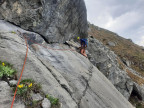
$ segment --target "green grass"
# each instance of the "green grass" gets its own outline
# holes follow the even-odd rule
[[[8,63],[4,62],[2,62],[0,60],[0,78],[4,77],[8,78],[9,76],[9,78],[14,76],[14,75],[16,72],[16,70],[11,67],[13,66]]]
[[[58,105],[59,103],[59,99],[57,98],[51,97],[53,96],[46,95],[46,98],[49,99],[52,105]]]
[[[136,108],[144,108],[144,106],[140,103],[139,102],[136,106]]]
[[[11,31],[11,33],[16,34],[16,32],[15,31]]]
[[[28,84],[32,83],[33,85],[31,89],[35,92],[38,93],[42,90],[40,89],[42,89],[41,84],[37,83],[35,83],[35,81],[31,79],[25,79],[21,81],[20,84],[28,85]]]
[[[30,83],[34,83],[35,81],[31,79],[25,79],[21,81],[20,84],[25,84]]]
[[[135,96],[131,96],[129,100],[131,104],[137,108],[144,108],[144,103],[141,101]]]
[[[37,93],[41,93],[41,85],[36,83],[34,80],[30,79],[25,79],[21,81],[17,88],[17,92],[16,97],[21,99],[25,104],[26,105],[30,105],[28,104],[33,103],[33,101],[31,97],[31,94],[32,92]],[[16,89],[16,87],[14,87],[13,90],[14,92]]]
[[[17,93],[16,97],[20,99],[24,102],[27,107],[25,108],[36,108],[37,106],[41,106],[41,102],[43,101],[36,101],[32,100],[31,94],[32,92],[36,93],[40,93],[42,96],[48,98],[51,103],[51,108],[60,108],[59,99],[57,98],[55,98],[49,95],[45,95],[41,90],[41,88],[42,88],[40,84],[37,84],[34,80],[30,79],[25,79],[21,81],[17,88]],[[12,90],[15,91],[16,87]]]

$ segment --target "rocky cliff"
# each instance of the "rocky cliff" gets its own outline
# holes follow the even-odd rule
[[[33,31],[42,35],[47,42],[64,42],[69,39],[79,35],[80,36],[87,37],[87,20],[86,9],[85,4],[83,0],[30,0],[32,1],[26,0],[13,0],[15,1],[9,0],[0,0],[0,19],[4,19],[14,24],[19,26],[24,29],[27,30]]]
[[[19,77],[20,73],[25,54],[26,47],[24,39],[21,35],[16,32],[16,29],[20,31],[28,37],[29,37],[28,42],[29,43],[28,56],[25,69],[23,75],[22,79],[29,78],[34,80],[42,85],[42,89],[47,95],[47,93],[59,98],[62,104],[62,108],[109,108],[107,107],[116,108],[133,108],[133,106],[122,96],[120,92],[118,92],[111,82],[86,58],[77,52],[73,50],[76,48],[61,44],[47,44],[41,36],[37,34],[31,32],[25,31],[10,24],[4,21],[0,21],[0,28],[1,26],[0,35],[0,61],[6,61],[13,65],[18,72]],[[6,108],[10,107],[10,103],[12,100],[11,92],[9,86],[4,82],[0,81],[2,88],[5,85],[6,88],[1,90],[0,94],[3,95],[0,97],[9,97],[7,98],[0,98],[1,107]],[[16,101],[15,105],[20,105]],[[22,105],[24,108],[23,104]]]
[[[118,56],[114,54],[115,53],[111,51],[108,47],[104,46],[101,42],[97,40],[93,37],[89,37],[89,45],[88,50],[91,55],[89,57],[90,61],[107,77],[115,86],[128,100],[130,96],[133,89],[133,83],[131,79],[127,74],[127,73],[119,68],[119,64],[120,65],[118,60],[119,60]]]
[[[118,35],[117,34],[102,28],[96,26],[91,24],[89,24],[89,35],[91,35],[89,44],[90,60],[94,65],[98,67],[100,71],[104,73],[104,74],[115,86],[120,92],[136,106],[139,107],[139,105],[143,105],[140,107],[144,107],[144,105],[142,101],[144,101],[144,85],[143,69],[142,67],[144,58],[143,57],[144,51],[143,53],[142,47],[135,44],[129,39],[126,39]]]
[[[59,108],[109,108],[107,107],[116,108],[134,108],[127,100],[135,89],[138,93],[143,96],[143,91],[141,87],[135,83],[131,77],[126,72],[126,70],[119,69],[119,62],[116,55],[106,47],[102,43],[95,39],[91,37],[89,39],[88,54],[89,52],[89,59],[86,58],[79,54],[77,48],[81,46],[76,42],[72,41],[76,36],[87,37],[87,25],[86,10],[85,5],[83,0],[33,0],[29,1],[21,0],[17,0],[13,1],[9,0],[0,0],[0,21],[0,76],[4,76],[3,75],[6,71],[5,76],[0,79],[0,105],[2,108],[6,108],[10,107],[13,95],[12,88],[14,88],[12,83],[16,82],[17,77],[19,78],[26,52],[26,47],[25,38],[28,45],[28,55],[24,72],[21,80],[26,80],[31,79],[38,83],[42,86],[42,92],[31,91],[29,96],[32,103],[24,103],[23,101],[16,98],[14,105],[15,108],[26,108],[30,105],[37,102],[40,104],[35,108],[50,108],[50,106],[44,107],[50,103],[46,98],[48,98],[47,94],[56,97],[57,99],[50,98],[49,100],[55,100],[59,99]],[[8,64],[13,65],[13,69],[17,70],[17,74],[12,78],[15,78],[14,82],[7,71]],[[29,87],[28,83],[25,85],[20,85],[20,88]],[[129,72],[132,69],[128,69]],[[7,74],[8,78],[5,78]],[[113,45],[115,44],[109,43]],[[39,97],[39,101],[37,100]],[[73,39],[70,41],[68,40]]]

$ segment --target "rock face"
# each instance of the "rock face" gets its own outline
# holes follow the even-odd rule
[[[43,99],[43,98],[39,93],[35,94],[33,93],[32,95],[32,99],[35,101],[39,101]]]
[[[49,94],[55,97],[59,98],[63,108],[110,108],[134,108],[121,94],[105,76],[86,58],[77,52],[72,50],[69,46],[62,44],[47,44],[41,37],[37,35],[38,38],[35,37],[32,41],[36,41],[41,38],[42,41],[38,41],[40,45],[33,43],[29,44],[29,49],[28,56],[25,69],[23,75],[22,79],[29,78],[33,79],[37,82],[42,84],[42,88],[45,94]],[[10,31],[15,31],[16,27],[2,21],[0,23],[1,27],[0,32],[0,61],[6,61],[13,65],[18,72],[19,76],[22,67],[25,56],[26,48],[24,39],[20,35],[14,34]],[[28,32],[27,31],[28,35],[31,39],[32,33]],[[23,32],[27,32],[20,30],[22,29],[16,28]],[[34,33],[33,36],[37,36]],[[7,98],[8,94],[5,94]],[[2,102],[4,100],[0,100]],[[9,103],[4,103],[7,104]]]
[[[144,85],[141,85],[141,86],[136,83],[134,83],[134,91],[139,95],[137,97],[142,101],[144,101]]]
[[[11,80],[10,82],[9,80],[9,85],[12,86],[16,86],[17,85],[17,81],[15,80]]]
[[[42,107],[45,108],[50,108],[51,106],[51,105],[50,101],[46,98],[44,98],[44,100],[42,102]]]
[[[0,107],[3,108],[10,108],[12,100],[12,95],[11,97],[12,94],[10,86],[6,83],[8,82],[2,81],[0,81]],[[19,102],[15,102],[13,106],[13,108],[25,108],[24,104],[23,104]]]
[[[139,100],[144,102],[144,77],[140,76],[142,75],[140,74],[136,71],[128,67],[126,70],[130,76],[133,81],[134,81],[133,85],[133,89],[132,93],[133,93],[134,93],[135,97],[136,95]],[[132,95],[134,94],[131,94],[131,96]]]
[[[81,36],[86,37],[87,35],[87,20],[86,9],[85,5],[84,0],[33,0],[29,1],[25,0],[14,0],[16,1],[8,0],[0,0],[0,19],[4,19],[17,25],[21,27],[26,30],[30,30],[40,34],[44,37],[46,41],[51,42],[65,42],[65,41],[75,37],[76,36]]]
[[[8,104],[6,104],[12,101],[9,99],[9,98],[11,94],[10,88],[7,83],[8,82],[0,81],[0,104],[2,108],[6,108],[7,107],[8,108]],[[7,93],[7,97],[6,95]]]
[[[118,57],[113,53],[115,52],[110,51],[110,49],[109,48],[104,46],[101,42],[92,37],[89,37],[89,41],[88,50],[91,55],[90,57],[90,61],[96,66],[98,67],[98,68],[114,85],[128,100],[130,96],[133,89],[133,83],[132,81],[128,76],[125,71],[122,70],[118,67],[120,67],[118,61]]]

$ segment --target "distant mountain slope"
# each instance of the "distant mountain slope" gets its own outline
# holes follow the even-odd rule
[[[94,24],[89,24],[89,35],[92,35],[93,36],[107,46],[117,54],[125,64],[138,72],[143,76],[144,76],[144,48],[133,43],[131,39],[126,39],[119,36],[115,33],[112,32],[98,27],[93,25]]]

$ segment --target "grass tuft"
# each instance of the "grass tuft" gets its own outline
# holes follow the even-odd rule
[[[15,68],[14,70],[13,68],[11,64],[10,66],[10,64],[6,62],[1,62],[0,60],[0,78],[7,77],[5,78],[9,78],[13,77],[16,72]]]
[[[16,97],[21,99],[25,104],[25,105],[29,105],[29,104],[33,103],[33,101],[31,95],[32,92],[39,93],[41,93],[41,85],[36,83],[34,80],[30,79],[25,79],[21,81],[17,88],[17,92]],[[14,87],[13,90],[14,92],[16,89],[16,87]]]
[[[46,98],[49,99],[52,105],[58,105],[59,101],[59,99],[57,98],[51,97],[53,96],[46,95]]]

